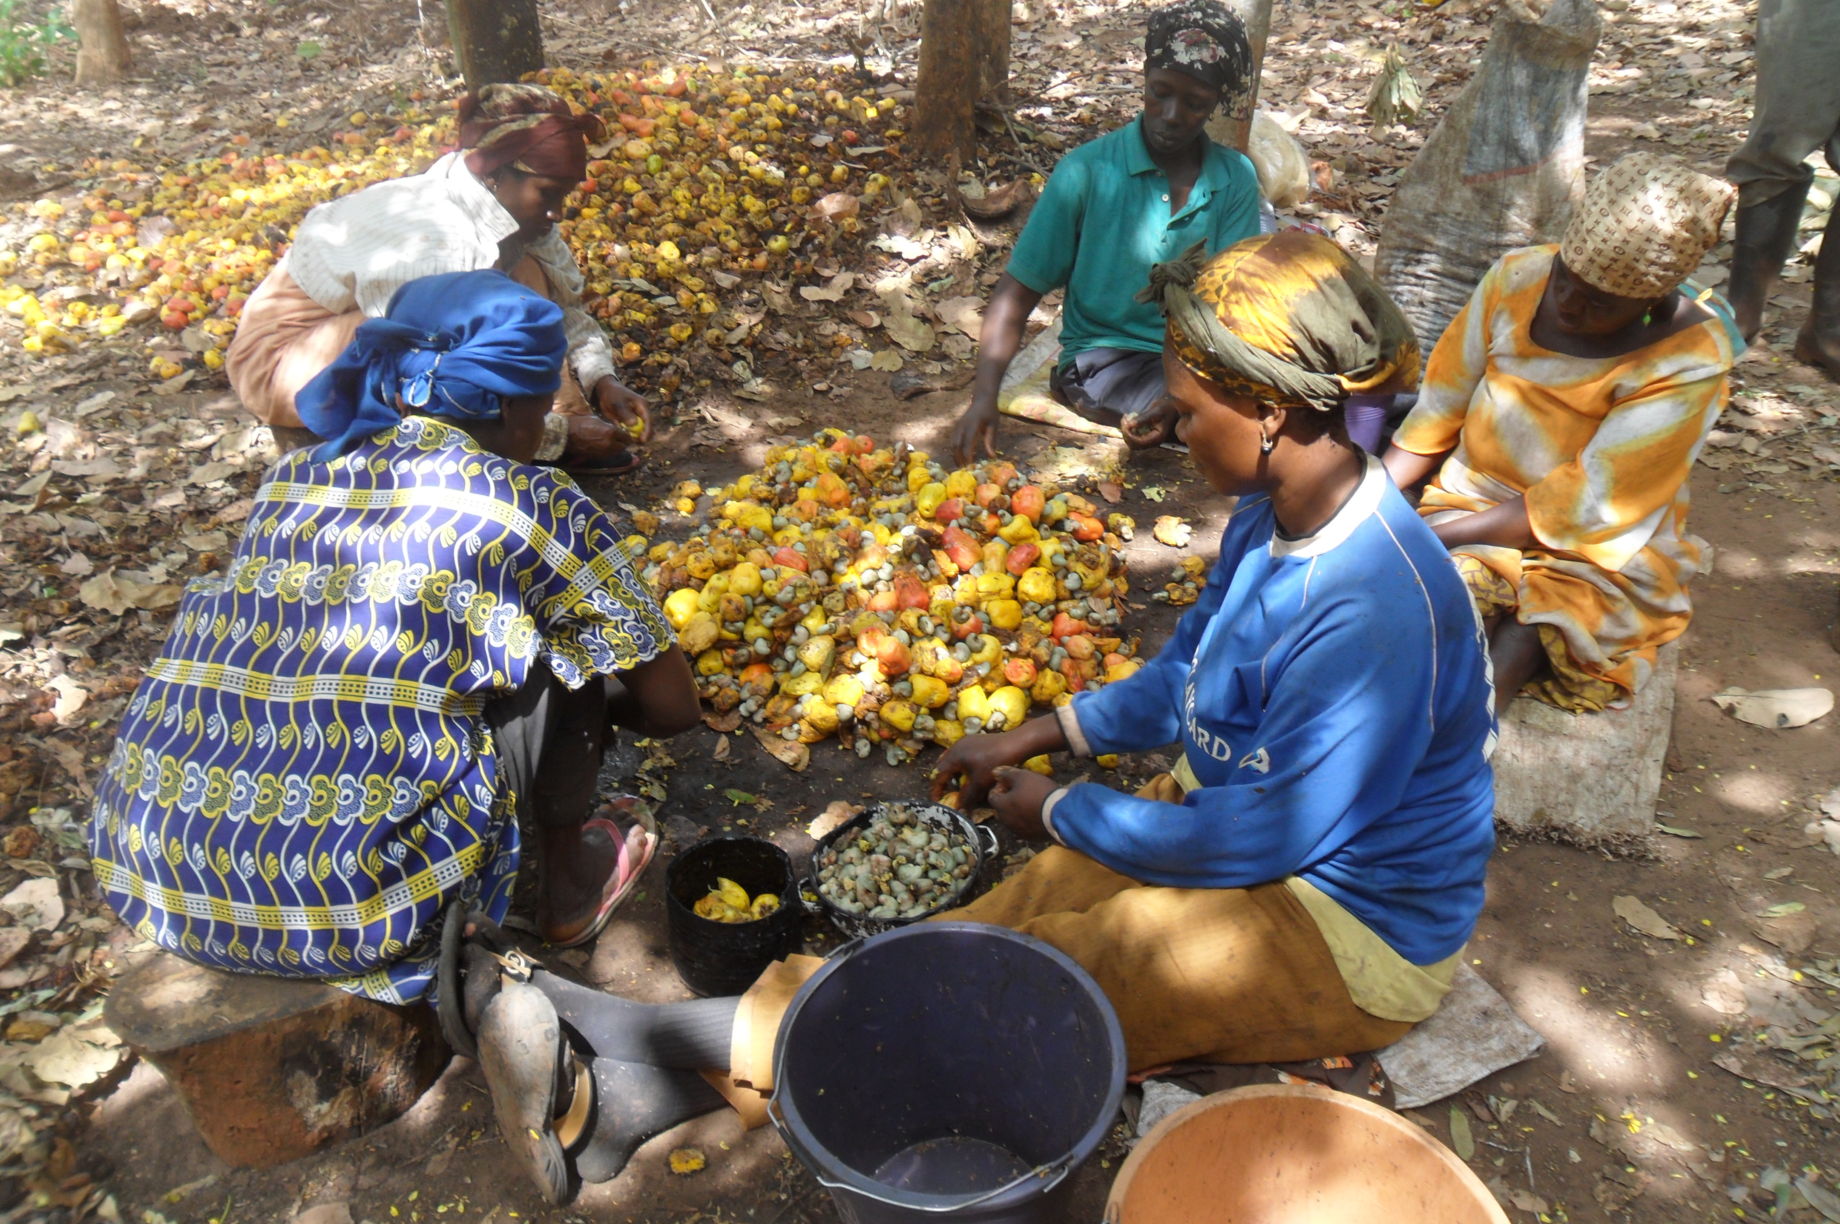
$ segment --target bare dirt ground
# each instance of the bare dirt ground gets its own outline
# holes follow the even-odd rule
[[[1788,731],[1740,724],[1707,699],[1725,688],[1834,687],[1840,544],[1840,391],[1786,355],[1808,304],[1801,265],[1735,380],[1735,399],[1694,480],[1693,528],[1718,550],[1684,645],[1672,744],[1650,854],[1615,856],[1550,844],[1503,841],[1472,959],[1548,1042],[1542,1054],[1412,1116],[1462,1152],[1518,1221],[1840,1220],[1840,1126],[1834,1119],[1840,1008],[1840,836],[1838,832],[1840,714]],[[354,1220],[820,1221],[834,1217],[824,1195],[772,1135],[716,1114],[651,1142],[620,1178],[561,1210],[542,1208],[503,1153],[476,1068],[460,1060],[406,1117],[372,1135],[276,1170],[233,1171],[208,1153],[158,1073],[125,1059],[95,1022],[103,991],[138,949],[94,902],[77,827],[122,704],[163,634],[175,585],[222,562],[260,474],[266,439],[248,428],[218,375],[155,379],[144,331],[38,358],[20,351],[16,321],[0,318],[0,830],[0,896],[36,880],[54,880],[62,914],[11,904],[0,961],[0,1204],[1,1220],[261,1223],[343,1203]],[[8,92],[0,121],[16,206],[0,217],[0,250],[33,233],[32,205],[85,191],[82,159],[98,152],[161,168],[207,153],[239,130],[274,143],[317,139],[357,106],[379,111],[447,97],[438,4],[178,1],[134,6],[135,79],[97,95],[49,81]],[[1393,180],[1475,64],[1493,5],[1457,0],[1435,13],[1342,0],[1279,3],[1265,75],[1265,104],[1289,114],[1330,187],[1302,213],[1367,253]],[[755,465],[769,440],[832,424],[935,449],[962,401],[956,392],[896,401],[882,371],[856,368],[847,351],[876,344],[842,304],[792,298],[790,281],[768,275],[723,309],[771,316],[754,340],[757,381],[692,382],[669,405],[674,422],[637,478],[589,487],[606,501],[652,508],[678,479],[727,480]],[[1750,5],[1731,0],[1617,0],[1594,69],[1589,153],[1600,162],[1630,148],[1664,148],[1715,171],[1748,122]],[[551,62],[579,68],[669,62],[854,67],[857,53],[888,89],[913,83],[915,11],[831,6],[578,3],[545,6]],[[917,794],[927,761],[895,770],[819,745],[807,772],[791,774],[746,738],[700,729],[664,746],[671,763],[626,747],[615,768],[662,781],[675,844],[703,829],[760,831],[798,854],[810,848],[802,827],[833,799]],[[1140,9],[1031,2],[1018,5],[1014,120],[1069,144],[1130,114]],[[1082,487],[1122,470],[1122,510],[1144,522],[1173,508],[1195,523],[1196,548],[1209,553],[1224,512],[1169,452],[1124,463],[1121,446],[1006,423],[1006,453]],[[593,951],[560,959],[588,982],[636,998],[683,997],[665,954],[658,869],[642,897],[622,911]],[[971,230],[972,244],[921,262],[932,300],[982,292],[1001,265],[1014,222]],[[1415,125],[1370,132],[1362,108],[1379,53],[1398,41],[1431,111]],[[1052,164],[1053,148],[997,131],[988,181]],[[1095,1218],[1124,1149],[1117,1137],[1082,1175],[1077,1218]],[[1137,590],[1152,589],[1178,556],[1141,533],[1129,556]],[[962,370],[967,340],[907,357],[921,376]],[[664,1157],[684,1144],[709,1155],[704,1173],[673,1176]],[[1136,623],[1151,646],[1168,632],[1172,614],[1149,604]],[[1612,906],[1636,897],[1659,917],[1632,927]],[[957,219],[927,206],[928,234]],[[666,536],[692,527],[667,511]],[[1155,764],[1127,761],[1126,780]]]

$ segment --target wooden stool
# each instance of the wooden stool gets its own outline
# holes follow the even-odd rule
[[[234,1166],[263,1167],[296,1159],[326,1145],[387,1123],[408,1109],[438,1077],[451,1054],[427,1005],[387,1006],[316,982],[220,972],[161,953],[129,972],[111,989],[103,1018],[128,1047],[160,1070],[185,1104],[202,1138],[219,1157]]]

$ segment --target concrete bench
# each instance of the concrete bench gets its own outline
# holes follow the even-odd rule
[[[1651,838],[1664,763],[1671,732],[1679,649],[1677,641],[1661,648],[1653,672],[1628,709],[1575,715],[1524,697],[1514,700],[1502,722],[1494,758],[1497,823],[1507,830],[1605,849],[1638,849]]]
[[[103,1018],[125,1044],[161,1072],[185,1104],[204,1141],[221,1158],[233,1166],[263,1167],[295,1159],[329,1144],[387,1123],[406,1111],[436,1079],[451,1057],[429,1006],[389,1007],[319,983],[219,972],[161,953],[127,973],[111,989]]]

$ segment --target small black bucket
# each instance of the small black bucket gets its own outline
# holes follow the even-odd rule
[[[939,1218],[978,1224],[1061,1224],[1070,1218],[1071,1174],[1097,1149],[1117,1113],[1126,1073],[1123,1037],[1112,1007],[1090,975],[1063,953],[1025,934],[981,923],[933,922],[890,931],[843,947],[802,987],[782,1021],[775,1053],[775,1090],[769,1111],[791,1150],[829,1191],[846,1224],[909,1224]]]
[[[790,858],[782,849],[765,839],[748,836],[718,836],[698,842],[675,857],[665,875],[669,950],[676,972],[698,996],[736,995],[746,990],[769,964],[799,950],[799,924],[803,911]],[[728,924],[697,916],[692,907],[716,886],[718,878],[729,878],[751,894],[774,893],[781,902],[776,912],[751,922]]]

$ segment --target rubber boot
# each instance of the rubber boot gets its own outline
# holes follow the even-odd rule
[[[1738,207],[1727,297],[1733,311],[1735,324],[1748,344],[1760,330],[1763,309],[1776,288],[1783,264],[1795,248],[1799,225],[1808,189],[1806,184],[1793,185],[1768,200]]]
[[[1840,382],[1840,226],[1830,217],[1815,265],[1813,297],[1811,311],[1795,342],[1794,353],[1796,359],[1820,368],[1830,380]]]

